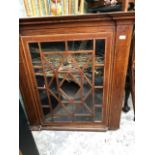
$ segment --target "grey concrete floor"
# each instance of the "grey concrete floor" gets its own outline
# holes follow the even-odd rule
[[[114,131],[100,132],[91,132],[59,131],[33,131],[33,135],[39,151],[41,155],[133,155],[134,153],[134,131],[135,123],[133,120],[134,117],[133,110],[131,102],[131,96],[129,99],[129,104],[131,108],[131,110],[127,113],[122,112],[121,118],[120,129]]]

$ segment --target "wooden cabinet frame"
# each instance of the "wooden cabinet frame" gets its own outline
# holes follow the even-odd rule
[[[27,113],[31,126],[40,128],[44,129],[63,130],[87,130],[104,131],[108,129],[115,129],[119,128],[121,109],[124,86],[125,81],[125,77],[127,69],[131,37],[134,21],[134,11],[129,13],[112,13],[93,15],[71,16],[59,17],[25,18],[20,19],[20,84],[20,88],[21,92],[25,105]],[[43,120],[43,116],[39,102],[38,94],[36,88],[36,82],[34,76],[33,68],[28,47],[29,42],[56,41],[77,40],[79,39],[81,40],[88,39],[105,39],[106,43],[105,70],[104,86],[105,90],[104,95],[104,100],[105,104],[103,109],[104,119],[102,123],[95,123],[91,122],[87,123],[78,122],[62,123],[45,123]]]

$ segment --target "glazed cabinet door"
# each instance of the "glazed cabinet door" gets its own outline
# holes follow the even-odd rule
[[[106,127],[108,123],[109,101],[110,75],[111,75],[113,42],[113,34],[109,33],[101,32],[103,33],[67,34],[51,35],[31,36],[21,37],[25,57],[27,60],[26,64],[32,81],[31,89],[33,90],[34,94],[35,101],[35,105],[37,109],[37,114],[40,120],[41,126],[67,126],[74,127],[81,126],[91,128],[91,126],[96,127],[94,126]]]

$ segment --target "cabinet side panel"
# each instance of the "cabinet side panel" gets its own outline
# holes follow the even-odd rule
[[[125,84],[126,74],[127,70],[128,62],[130,47],[132,32],[133,27],[131,23],[131,25],[125,25],[117,24],[116,29],[116,42],[114,58],[113,72],[112,79],[111,95],[110,106],[109,129],[115,129],[119,128],[120,122],[120,118],[121,114],[123,97]]]
[[[19,75],[20,89],[24,103],[28,117],[28,119],[30,123],[30,125],[39,125],[39,119],[38,119],[34,104],[34,99],[31,93],[30,84],[27,71],[26,66],[26,61],[25,63],[23,48],[21,42],[21,38],[19,42],[20,43],[19,56]]]

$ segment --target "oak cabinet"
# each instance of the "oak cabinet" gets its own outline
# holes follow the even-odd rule
[[[134,21],[134,12],[122,13],[95,14],[75,16],[53,17],[21,18],[19,22],[20,30],[20,88],[29,120],[31,126],[37,129],[70,130],[85,130],[104,131],[110,129],[115,129],[119,128],[123,92],[128,62],[129,52],[132,32]]]

